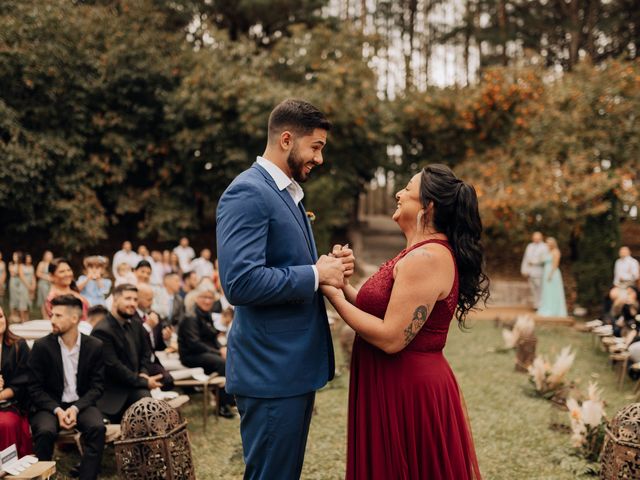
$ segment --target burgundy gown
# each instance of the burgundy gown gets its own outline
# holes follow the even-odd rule
[[[404,350],[391,356],[357,336],[353,347],[350,382],[348,429],[347,480],[460,480],[481,478],[469,425],[458,384],[442,352],[445,345],[448,331],[458,301],[458,274],[456,270],[453,286],[447,298],[437,302],[421,330]],[[385,264],[361,287],[355,303],[360,309],[379,318],[384,318],[394,283],[393,270],[397,262],[412,250],[430,242],[446,246],[453,253],[448,243],[441,240],[428,240],[403,251]]]

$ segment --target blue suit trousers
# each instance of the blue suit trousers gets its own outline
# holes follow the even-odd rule
[[[245,465],[244,480],[298,480],[301,474],[310,422],[314,405],[315,391],[302,395],[283,398],[260,398],[236,396],[236,402],[241,418],[241,432]]]

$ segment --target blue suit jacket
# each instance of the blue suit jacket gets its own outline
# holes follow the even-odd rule
[[[233,394],[262,398],[274,398],[298,395],[319,389],[334,376],[334,354],[323,296],[314,290],[315,280],[312,266],[318,258],[310,224],[305,214],[295,204],[287,190],[280,191],[275,182],[265,169],[256,163],[235,179],[220,198],[217,211],[217,240],[220,278],[227,299],[236,307],[233,325],[229,333],[226,372],[226,390]]]

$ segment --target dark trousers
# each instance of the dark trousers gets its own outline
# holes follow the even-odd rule
[[[162,385],[161,390],[165,391],[169,391],[173,390],[174,386],[174,379],[166,369],[156,360],[156,361],[150,363],[148,368],[149,376],[154,376],[160,374],[162,375]]]
[[[264,399],[250,397],[236,396],[236,402],[241,418],[241,434],[243,445],[245,467],[244,480],[298,480],[301,474],[310,422],[313,410],[315,391],[303,395],[285,398]]]
[[[225,376],[225,361],[220,354],[213,352],[205,352],[207,353],[195,354],[180,358],[182,364],[190,368],[194,368],[201,367],[207,375],[215,372],[222,376]],[[220,389],[220,406],[232,405],[234,401],[233,397],[225,392],[224,389]]]
[[[114,415],[105,415],[111,423],[120,423],[122,417],[128,408],[135,403],[141,399],[149,397],[152,395],[148,389],[133,389],[128,392],[127,397],[123,405],[119,412]]]
[[[92,480],[98,478],[105,440],[105,427],[102,414],[97,407],[91,406],[78,413],[76,429],[81,432],[81,439],[84,451],[80,466],[80,480]],[[34,445],[34,452],[40,461],[50,461],[53,456],[55,441],[60,428],[57,416],[52,412],[41,410],[31,416],[30,421]],[[69,405],[63,405],[63,409],[67,409]]]

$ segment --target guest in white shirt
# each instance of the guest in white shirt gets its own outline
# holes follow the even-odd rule
[[[150,261],[152,268],[151,280],[151,284],[155,286],[162,286],[165,273],[165,269],[163,264],[162,253],[158,250],[153,250],[151,253],[151,261]]]
[[[117,252],[116,253],[113,258],[112,267],[113,274],[117,277],[118,265],[122,263],[126,263],[133,267],[137,265],[140,260],[139,255],[133,251],[131,241],[125,241],[122,245],[122,249]]]
[[[549,251],[547,246],[543,240],[543,236],[541,232],[534,232],[532,236],[532,242],[527,245],[521,264],[521,274],[528,279],[529,285],[531,290],[533,307],[537,310],[539,306],[542,284],[542,280],[545,258]]]
[[[102,415],[96,406],[97,400],[102,396],[104,388],[104,375],[102,342],[94,338],[80,333],[78,327],[83,308],[82,302],[74,295],[62,295],[52,299],[52,333],[34,342],[29,361],[29,392],[33,413],[30,419],[34,442],[34,450],[39,460],[48,461],[52,459],[55,441],[60,430],[80,430],[84,451],[77,475],[84,480],[92,480],[98,478],[105,438],[105,428]]]
[[[173,252],[178,256],[180,267],[183,272],[187,272],[191,270],[190,265],[191,261],[195,258],[195,252],[191,246],[189,246],[189,241],[186,237],[182,237],[180,241],[178,246],[174,248]]]
[[[619,250],[619,257],[616,261],[614,267],[614,272],[613,287],[610,291],[609,296],[612,301],[625,302],[629,287],[635,287],[640,277],[640,264],[635,258],[631,256],[631,252],[628,246],[622,246]]]
[[[214,271],[214,266],[211,260],[211,252],[208,248],[204,248],[201,252],[199,257],[195,259],[191,262],[191,270],[195,271],[199,278],[199,279],[206,278],[213,281]]]

